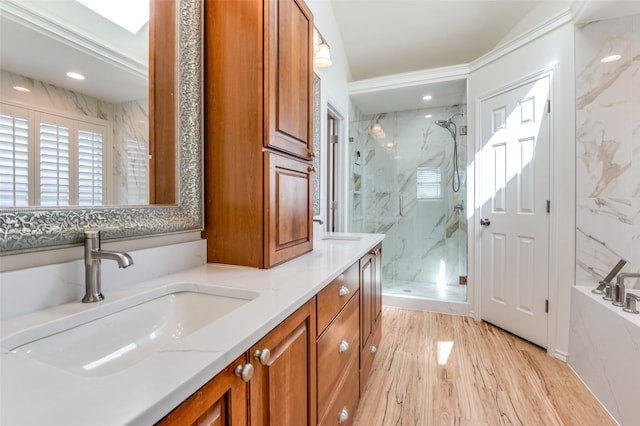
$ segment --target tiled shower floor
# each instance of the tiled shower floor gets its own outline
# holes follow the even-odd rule
[[[435,283],[425,283],[397,280],[383,279],[383,293],[387,294],[411,296],[443,301],[463,302],[466,301],[466,291],[467,287],[464,285],[447,285],[439,286]]]

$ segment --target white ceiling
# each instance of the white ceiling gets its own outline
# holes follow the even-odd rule
[[[113,103],[144,99],[148,97],[148,24],[136,34],[132,34],[76,2],[67,0],[1,0],[0,5],[0,67],[4,70]],[[66,75],[66,71],[77,71],[87,76],[84,81],[71,80]]]
[[[539,4],[550,10],[560,10],[571,5],[573,11],[577,10],[576,22],[581,22],[627,16],[640,13],[640,0],[494,0],[331,0],[351,73],[350,93],[352,102],[365,114],[399,111],[466,103],[466,84],[462,82],[448,82],[395,89],[376,89],[368,92],[362,89],[362,80],[373,79],[400,74],[467,64],[491,51],[504,40],[521,20]],[[428,103],[420,101],[425,92],[434,93],[434,99]],[[353,92],[354,83],[360,89]]]
[[[468,63],[489,51],[541,0],[332,0],[334,12],[348,59],[353,81],[400,73]]]

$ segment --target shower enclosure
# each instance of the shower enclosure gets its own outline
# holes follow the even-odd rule
[[[457,302],[466,300],[467,235],[465,202],[466,196],[466,139],[464,107],[456,106],[447,108],[386,113],[363,117],[350,124],[350,231],[383,233],[387,235],[383,245],[383,293]]]

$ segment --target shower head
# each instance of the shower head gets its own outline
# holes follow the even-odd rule
[[[447,128],[449,126],[450,122],[449,120],[437,120],[436,119],[435,124],[441,127]]]

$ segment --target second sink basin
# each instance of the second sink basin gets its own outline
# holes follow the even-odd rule
[[[126,306],[119,310],[91,320],[83,321],[82,315],[92,311],[82,312],[73,322],[81,324],[53,331],[41,338],[10,348],[10,352],[37,360],[76,374],[94,376],[106,375],[120,371],[161,350],[177,339],[184,337],[211,323],[255,298],[257,294],[235,289],[182,285],[169,290],[162,296],[153,291],[145,298],[132,300],[130,306]],[[3,342],[4,348],[8,342]]]

